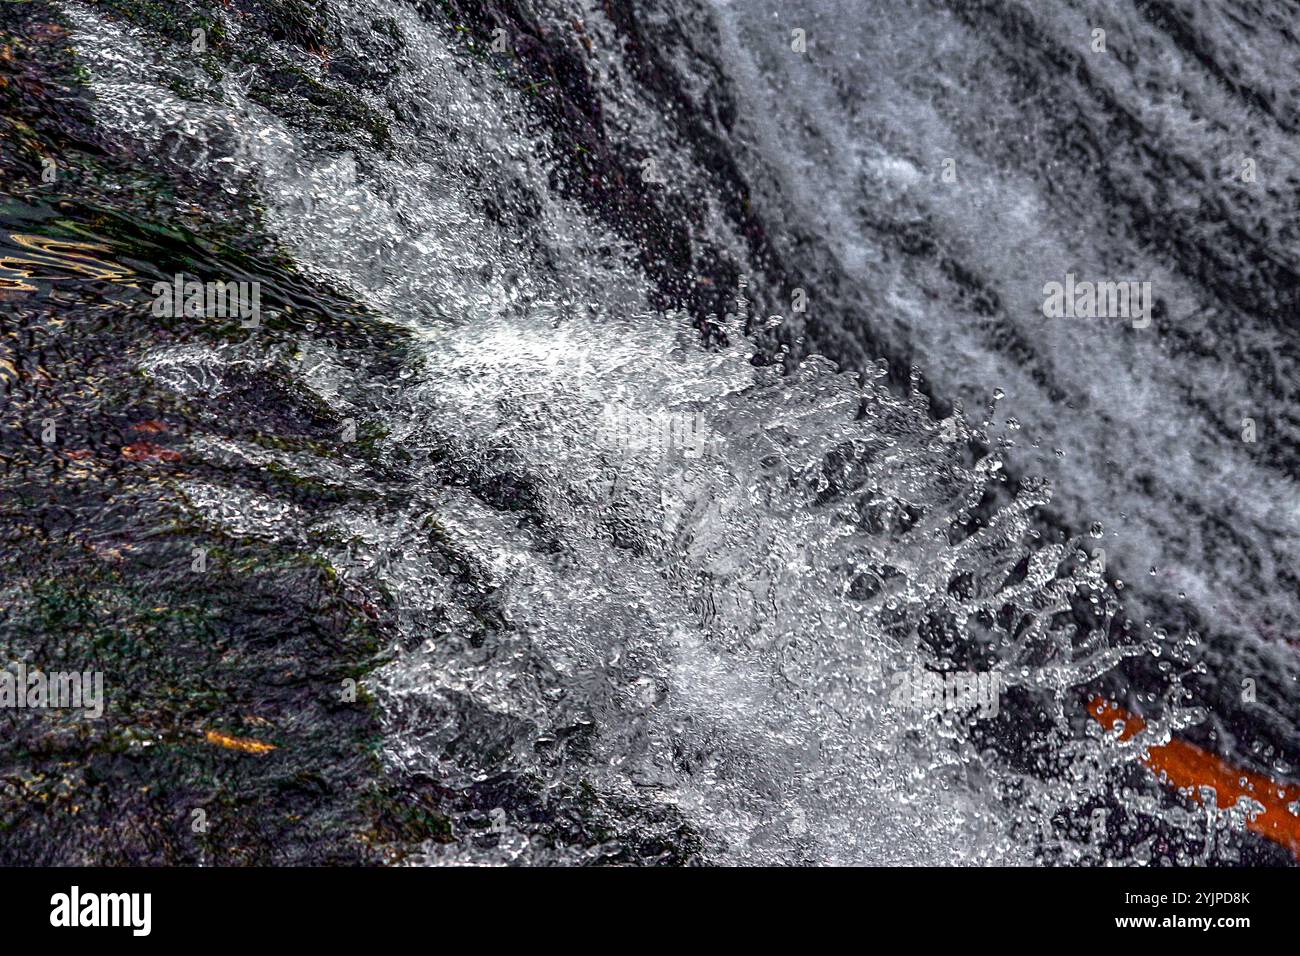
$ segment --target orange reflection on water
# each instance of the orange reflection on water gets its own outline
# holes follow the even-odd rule
[[[94,254],[111,252],[110,246],[76,241],[57,240],[42,236],[16,233],[0,234],[6,241],[0,242],[0,291],[37,291],[39,287],[26,280],[47,281],[81,278],[121,282],[134,274],[132,270],[118,263],[98,257]]]

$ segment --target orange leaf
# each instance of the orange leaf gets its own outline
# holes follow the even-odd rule
[[[1222,758],[1186,741],[1173,740],[1166,745],[1149,747],[1142,759],[1145,765],[1167,783],[1177,788],[1189,790],[1198,803],[1202,802],[1201,787],[1213,787],[1218,808],[1224,809],[1247,797],[1266,808],[1246,824],[1249,829],[1288,848],[1300,859],[1300,820],[1286,805],[1300,799],[1300,786],[1282,784],[1260,774],[1234,767]],[[1100,698],[1094,698],[1087,709],[1108,731],[1121,721],[1124,725],[1119,740],[1129,740],[1146,727],[1144,719]]]
[[[264,754],[277,749],[275,745],[270,744],[248,738],[242,738],[225,735],[215,731],[209,730],[206,734],[206,741],[226,748],[254,754]]]

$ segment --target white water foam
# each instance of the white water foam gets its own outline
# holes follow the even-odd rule
[[[149,81],[143,51],[112,57],[128,45],[122,32],[78,7],[79,43],[95,71],[105,121],[136,137],[158,136],[170,109],[220,129],[234,167],[267,199],[267,221],[308,273],[331,277],[410,332],[417,345],[401,379],[381,382],[328,361],[298,382],[336,406],[380,417],[390,449],[417,463],[408,508],[397,518],[347,506],[313,528],[360,552],[402,609],[403,650],[374,680],[389,732],[385,755],[391,764],[463,788],[506,773],[538,780],[544,793],[581,786],[627,801],[671,806],[703,840],[709,857],[727,862],[1024,863],[1050,845],[1065,859],[1093,859],[1100,850],[1065,826],[1066,817],[1106,790],[1106,770],[1137,758],[1088,728],[1073,690],[1149,645],[1110,646],[1114,594],[1068,543],[1038,541],[1027,512],[1049,500],[1045,484],[1032,483],[973,532],[967,522],[988,485],[1002,481],[1000,456],[967,462],[965,422],[932,423],[919,396],[906,401],[812,357],[787,377],[749,364],[750,343],[733,326],[727,347],[704,351],[682,317],[652,312],[645,279],[577,207],[552,193],[518,97],[448,47],[446,34],[386,0],[339,5],[351,24],[392,15],[405,38],[406,60],[393,66],[395,96],[421,98],[457,130],[455,138],[400,124],[392,156],[318,153],[310,137],[227,87],[219,106],[186,104]],[[948,635],[1045,719],[1026,768],[973,741],[969,712],[919,716],[890,699],[896,674],[953,667],[941,636]],[[423,862],[580,862],[603,851],[558,849],[503,808],[491,840],[428,845]],[[650,415],[702,413],[714,439],[700,458],[638,451],[604,427],[611,405]],[[495,226],[477,205],[480,190],[525,189],[541,211],[521,232]],[[213,488],[192,496],[213,521],[228,520]],[[1081,629],[1067,612],[1075,599],[1094,608],[1093,626]],[[1176,710],[1141,739],[1164,740],[1181,718]],[[492,486],[521,489],[509,502],[483,493]]]

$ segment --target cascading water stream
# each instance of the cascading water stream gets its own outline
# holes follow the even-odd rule
[[[100,121],[125,137],[199,144],[205,165],[265,198],[265,222],[304,273],[328,280],[411,336],[396,378],[377,378],[306,336],[294,355],[264,356],[249,344],[212,352],[159,348],[142,363],[155,382],[218,402],[223,378],[242,363],[274,368],[348,420],[378,425],[381,449],[405,474],[409,487],[400,515],[351,503],[312,517],[194,480],[184,491],[209,522],[330,542],[325,557],[360,588],[381,588],[399,609],[394,658],[369,682],[384,715],[386,762],[458,792],[509,778],[525,781],[542,805],[586,793],[628,808],[667,845],[688,830],[708,860],[750,863],[1002,863],[1099,861],[1104,844],[1090,821],[1122,791],[1134,834],[1141,818],[1184,830],[1208,824],[1165,804],[1150,781],[1130,775],[1144,742],[1161,743],[1196,717],[1179,706],[1187,660],[1168,660],[1171,642],[1129,636],[1118,596],[1076,540],[1047,540],[1030,519],[1050,498],[1046,481],[1007,482],[1001,456],[1011,440],[988,405],[974,431],[961,414],[936,424],[918,392],[904,398],[813,355],[789,371],[754,364],[742,317],[719,320],[707,348],[685,315],[655,310],[650,285],[619,241],[553,187],[522,98],[452,46],[448,32],[390,0],[350,0],[336,6],[347,25],[388,21],[403,39],[383,96],[368,104],[390,122],[392,150],[328,148],[248,97],[234,78],[208,86],[202,102],[185,100],[158,83],[172,71],[203,82],[186,64],[159,64],[130,31],[72,3],[78,50],[94,77]],[[452,816],[460,841],[426,845],[419,862],[578,862],[618,851],[618,825],[596,848],[552,840],[537,817],[506,805]],[[1168,663],[1163,712],[1135,742],[1117,743],[1084,715],[1087,694],[1126,657],[1156,653]],[[913,706],[898,687],[933,673],[984,675],[1000,688],[995,712]],[[340,466],[228,443],[191,449],[364,487],[368,478]],[[719,219],[716,242],[735,251],[749,282],[761,281]],[[1125,862],[1150,861],[1152,840],[1122,841]]]

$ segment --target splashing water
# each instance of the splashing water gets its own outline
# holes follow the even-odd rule
[[[531,138],[520,97],[452,50],[443,32],[396,3],[360,1],[338,5],[348,24],[391,17],[405,41],[390,71],[387,101],[406,103],[391,153],[328,151],[227,81],[199,105],[158,87],[149,54],[124,30],[75,5],[79,49],[95,76],[101,121],[126,135],[158,142],[177,116],[219,169],[264,196],[267,222],[306,273],[329,278],[412,336],[397,379],[376,377],[308,338],[281,374],[346,416],[383,425],[382,448],[407,481],[398,513],[353,503],[312,518],[198,483],[187,489],[193,506],[215,523],[308,527],[340,570],[384,589],[399,610],[399,646],[372,683],[385,719],[385,759],[397,769],[434,778],[452,794],[501,779],[525,781],[543,803],[583,791],[626,806],[667,808],[664,841],[684,825],[710,860],[747,863],[1011,863],[1098,860],[1102,848],[1087,822],[1146,744],[1160,743],[1195,716],[1179,708],[1178,661],[1171,661],[1164,714],[1123,745],[1089,725],[1084,694],[1123,659],[1165,646],[1127,635],[1117,594],[1074,541],[1042,541],[1029,519],[1050,497],[1044,481],[1008,489],[993,439],[959,415],[936,424],[918,391],[906,398],[812,356],[789,373],[750,362],[755,346],[735,320],[720,323],[708,349],[685,316],[653,310],[646,281],[617,242],[549,186],[542,146]],[[530,814],[503,804],[482,838],[479,807],[452,814],[459,841],[425,846],[420,862],[581,862],[617,851],[618,828],[595,847],[553,839]],[[190,392],[257,358],[237,347],[200,356],[159,350],[143,363],[155,381]],[[995,714],[977,712],[964,700],[917,708],[897,688],[928,673],[996,675]],[[1186,829],[1208,825],[1169,809],[1141,785],[1126,790],[1125,808]],[[371,479],[319,460],[278,458],[287,467],[363,488]],[[233,444],[194,451],[257,463],[276,455]],[[496,222],[482,213],[488,198],[531,210]],[[1129,861],[1149,860],[1150,847],[1134,846]]]

